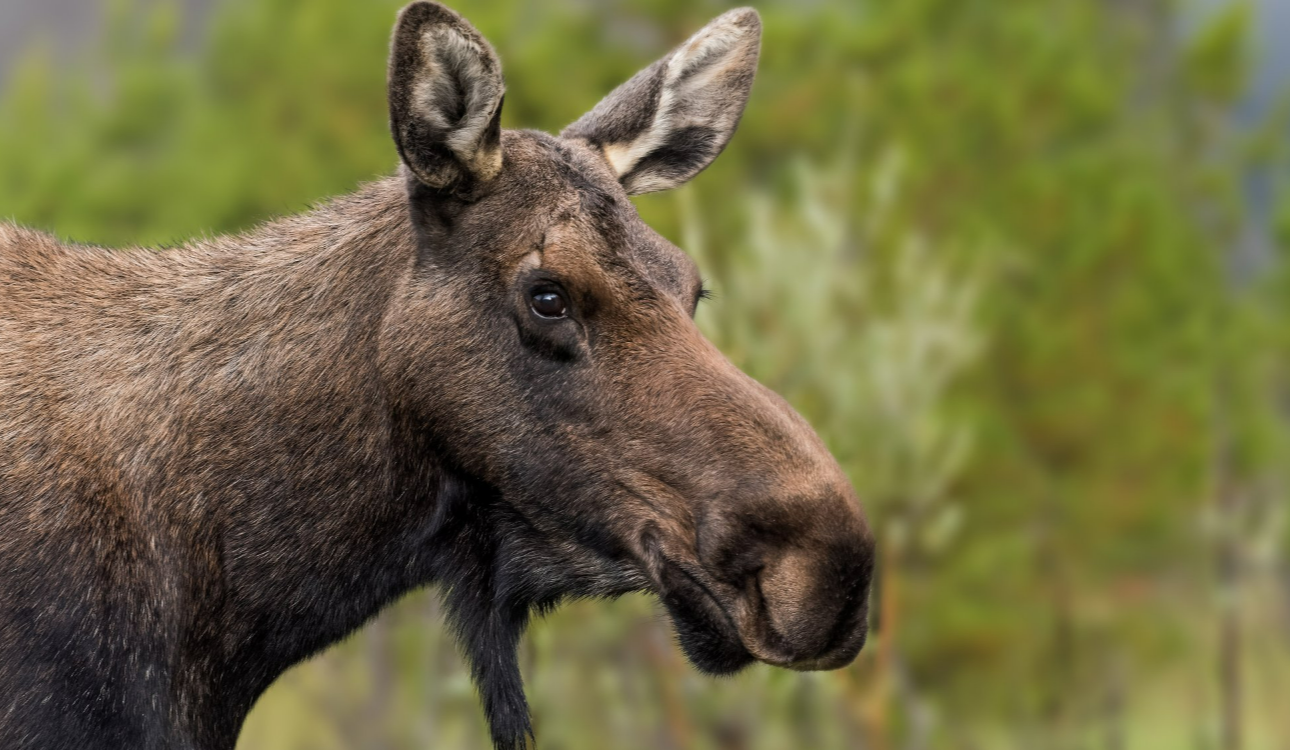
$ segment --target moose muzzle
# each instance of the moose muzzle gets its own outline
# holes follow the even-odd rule
[[[629,371],[650,374],[635,381],[637,391],[623,402],[646,405],[625,422],[634,433],[633,474],[646,478],[637,496],[652,496],[640,547],[658,591],[675,624],[682,647],[697,666],[713,673],[729,673],[754,660],[798,670],[834,669],[852,661],[866,640],[869,591],[876,545],[850,480],[813,429],[785,400],[736,368],[687,321],[681,321],[655,347],[651,361],[634,363]]]

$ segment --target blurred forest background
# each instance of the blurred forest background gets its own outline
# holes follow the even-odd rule
[[[645,220],[697,258],[717,297],[700,308],[699,324],[740,367],[784,395],[820,430],[863,496],[883,546],[874,637],[856,664],[834,673],[797,674],[759,666],[727,681],[703,678],[685,664],[660,613],[646,596],[567,606],[529,631],[522,661],[543,749],[647,748],[716,750],[994,748],[1239,750],[1288,747],[1288,149],[1286,2],[766,0],[762,67],[743,124],[724,156],[686,188],[636,200]],[[348,190],[395,167],[383,93],[387,39],[399,0],[188,0],[182,3],[7,0],[0,16],[0,216],[72,239],[113,245],[178,243],[194,235],[234,231]],[[481,713],[432,591],[415,593],[349,640],[288,673],[260,702],[245,728],[238,750],[486,748]],[[556,131],[727,6],[711,0],[459,0],[455,4],[498,48],[509,85],[503,124]]]

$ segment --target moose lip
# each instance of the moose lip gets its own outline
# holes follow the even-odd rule
[[[757,638],[740,627],[735,617],[714,590],[703,573],[692,570],[691,566],[671,559],[658,550],[657,545],[648,545],[660,573],[657,584],[662,598],[667,602],[669,596],[683,596],[696,594],[714,621],[710,625],[721,625],[719,631],[728,650],[741,652],[746,661],[759,661],[769,665],[799,671],[813,671],[834,669],[850,663],[855,653],[835,653],[807,660],[798,660],[774,653],[774,648],[762,645]],[[684,592],[678,591],[676,586],[667,586],[668,573],[676,573],[688,584],[692,591]],[[736,670],[713,670],[697,663],[705,671],[727,672]],[[691,651],[686,649],[693,661],[699,661]],[[780,636],[773,632],[770,640],[776,641]],[[675,624],[679,618],[678,613],[672,613]]]
[[[650,522],[642,531],[638,539],[648,579],[653,582],[656,593],[668,609],[682,647],[692,662],[703,671],[718,674],[734,673],[754,660],[793,669],[821,669],[814,663],[823,659],[798,664],[770,653],[747,634],[710,583],[710,577],[700,564],[675,559],[664,553],[659,528]],[[645,494],[627,482],[619,481],[620,488],[645,501]],[[702,640],[713,652],[721,652],[710,657],[693,640]],[[721,646],[713,646],[714,637],[721,639]],[[703,632],[702,638],[691,639],[697,632]]]
[[[685,566],[673,562],[664,557],[664,564],[670,566],[679,572],[700,590],[712,608],[718,612],[732,632],[739,634],[739,629],[734,619],[713,591],[700,577],[696,575]]]
[[[683,648],[693,663],[703,671],[718,674],[733,673],[754,660],[773,666],[801,672],[832,670],[849,665],[865,642],[864,630],[857,636],[838,638],[824,654],[809,659],[796,659],[789,655],[777,652],[781,635],[773,630],[759,636],[740,627],[735,617],[714,590],[703,571],[691,570],[693,566],[668,558],[652,540],[645,545],[657,574],[654,578],[657,592],[669,610]],[[707,626],[709,636],[720,636],[723,642],[721,649],[725,654],[710,660],[689,645],[682,632],[687,626],[691,629]],[[705,611],[707,617],[693,618],[677,611],[673,604],[679,597],[688,600],[689,609],[700,607]],[[713,665],[717,658],[725,657],[737,665]],[[684,586],[669,585],[670,574],[679,577]],[[768,616],[763,627],[772,628]]]
[[[664,554],[653,529],[649,529],[642,537],[642,543],[648,563],[647,568],[651,573],[658,595],[664,598],[675,595],[674,587],[668,585],[667,580],[671,572],[679,575],[700,592],[702,599],[706,600],[709,608],[719,613],[726,626],[734,633],[738,633],[738,629],[733,618],[703,578],[690,570],[688,566],[674,560]]]
[[[669,613],[679,644],[690,662],[701,671],[713,675],[728,675],[739,671],[757,658],[745,646],[733,617],[700,574],[688,569],[685,565],[659,555],[653,562],[657,573],[656,592]]]

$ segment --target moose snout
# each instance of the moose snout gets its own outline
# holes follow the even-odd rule
[[[868,602],[874,557],[874,541],[863,523],[825,524],[827,532],[786,537],[764,547],[755,564],[745,574],[731,608],[735,625],[745,649],[758,660],[777,666],[806,671],[840,668],[851,662],[864,645],[867,633]]]
[[[661,535],[643,537],[644,554],[677,630],[679,643],[695,665],[712,674],[730,674],[754,660],[797,670],[835,669],[852,662],[866,641],[869,592],[876,545],[850,480],[812,428],[787,402],[731,365],[714,350],[703,388],[672,387],[668,392],[688,404],[685,414],[702,416],[702,422],[684,422],[688,436],[702,436],[679,464],[672,464],[669,487],[691,498],[692,524],[660,523]]]

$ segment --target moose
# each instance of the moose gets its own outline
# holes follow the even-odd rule
[[[755,661],[798,670],[832,669],[851,663],[865,641],[874,541],[854,491],[821,439],[785,401],[741,372],[704,338],[692,319],[703,292],[694,261],[643,223],[628,196],[677,186],[703,170],[729,142],[749,96],[760,47],[761,21],[752,9],[730,10],[622,85],[558,136],[499,127],[504,85],[497,53],[473,26],[441,4],[415,1],[397,16],[388,68],[389,122],[400,161],[396,172],[308,212],[237,235],[194,240],[180,247],[112,249],[61,242],[39,231],[0,222],[0,746],[17,750],[218,750],[232,748],[251,704],[284,670],[350,633],[410,589],[436,584],[467,660],[498,750],[534,742],[516,652],[528,620],[567,599],[650,591],[662,602],[687,658],[704,673],[728,675]]]

